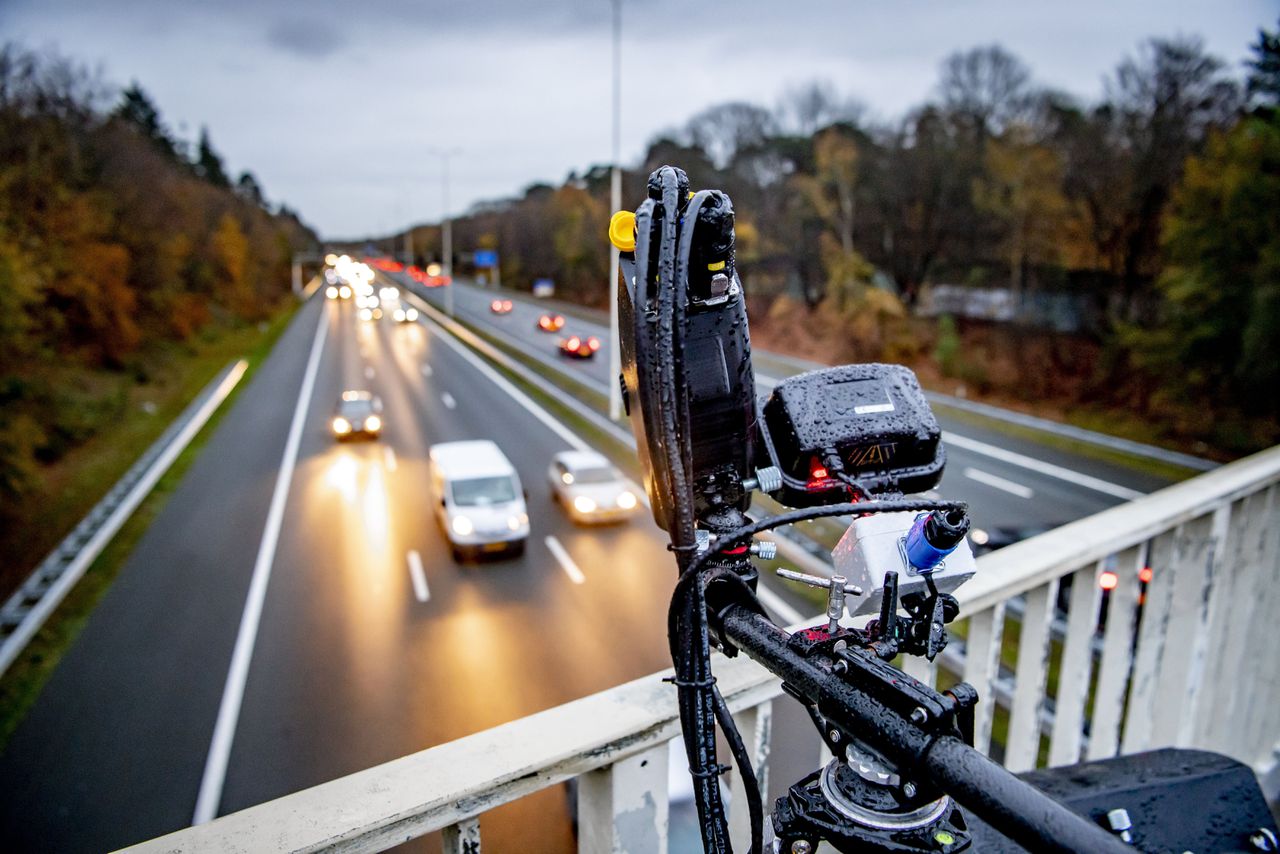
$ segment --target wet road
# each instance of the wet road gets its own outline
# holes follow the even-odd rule
[[[191,821],[262,539],[275,537],[240,705],[235,709],[225,779],[212,790],[218,813],[233,811],[574,699],[667,667],[665,615],[674,567],[661,534],[644,514],[622,527],[575,528],[549,500],[545,467],[567,443],[454,348],[462,346],[425,325],[358,321],[350,304],[320,300],[306,306],[219,427],[68,654],[0,760],[0,849],[73,851],[109,849],[180,828]],[[430,444],[465,438],[492,438],[508,453],[530,495],[531,537],[524,557],[475,565],[455,564],[432,514],[425,467]],[[487,815],[483,832],[492,850],[559,851],[573,849],[564,790],[559,787]],[[379,441],[335,443],[327,427],[335,400],[348,388],[369,388],[384,401],[385,428]],[[295,407],[301,414],[296,454],[276,530],[267,520]],[[546,543],[553,536],[581,573],[568,572]],[[307,384],[307,359],[315,359],[313,386]]]
[[[64,660],[0,760],[0,850],[92,851],[113,848],[183,827],[191,821],[201,786],[222,814],[505,722],[666,667],[664,616],[674,569],[663,538],[645,514],[623,527],[585,530],[572,526],[547,499],[545,467],[553,453],[569,445],[430,325],[359,322],[350,304],[314,300],[304,308],[216,430]],[[463,438],[493,438],[512,459],[529,493],[533,535],[522,558],[464,567],[453,562],[434,520],[426,485],[426,453],[432,443]],[[971,448],[953,443],[944,493],[972,501],[979,524],[1058,524],[1124,500],[1120,495],[993,456],[989,448],[1036,456],[1121,491],[1154,489],[1159,483],[949,424]],[[566,797],[559,787],[485,816],[484,836],[492,850],[572,851]],[[490,316],[483,290],[457,287],[458,313],[495,331],[532,355],[603,390],[606,358],[584,363],[556,361],[553,337],[534,330],[538,307],[518,303],[511,316]],[[206,766],[253,580],[258,575],[262,606],[247,658],[242,698],[232,711],[225,772],[211,789]],[[369,388],[384,399],[386,426],[378,442],[334,443],[327,427],[333,404],[345,388]],[[796,777],[811,759],[774,748],[773,783]],[[780,711],[779,738],[795,741],[808,725]],[[582,573],[579,584],[547,545],[553,536]],[[288,439],[296,410],[301,413],[294,456]],[[569,331],[602,332],[571,318]],[[292,476],[280,486],[282,458],[292,465]]]
[[[947,445],[947,467],[939,490],[945,497],[969,501],[975,526],[983,528],[1047,529],[1092,514],[1172,483],[1164,478],[972,424],[937,411]],[[504,291],[500,295],[513,300],[512,312],[501,316],[490,311],[490,302],[500,292],[462,282],[450,288],[420,290],[433,305],[444,309],[451,295],[457,317],[496,336],[525,352],[532,362],[573,378],[601,396],[608,394],[608,331],[598,312],[540,303],[532,298]],[[753,356],[759,394],[767,394],[774,381],[811,368],[813,364],[757,350]],[[562,335],[598,335],[603,346],[592,360],[568,360],[557,355],[556,342]],[[539,315],[559,309],[567,321],[561,333],[552,335],[536,328]]]

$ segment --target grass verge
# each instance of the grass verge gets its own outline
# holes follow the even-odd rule
[[[246,387],[299,307],[292,303],[262,329],[256,326],[234,331],[206,352],[192,358],[185,371],[191,375],[176,385],[174,396],[161,410],[175,417],[231,359],[247,355],[249,366],[241,382],[162,477],[7,671],[0,678],[0,753],[65,654],[84,627],[97,604],[113,583],[131,552],[153,522],[242,389]],[[124,469],[146,448],[146,442],[137,447],[136,436],[131,434],[110,452],[118,457],[134,450],[134,457],[126,460]],[[103,494],[111,487],[113,480],[100,487]],[[156,435],[169,423],[160,420]]]

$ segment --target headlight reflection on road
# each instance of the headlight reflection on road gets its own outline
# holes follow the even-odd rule
[[[352,504],[356,500],[358,465],[352,452],[338,453],[325,471],[324,478],[326,485],[340,493],[345,503]]]
[[[389,540],[389,521],[387,492],[382,467],[376,464],[368,466],[369,474],[361,501],[362,516],[370,546],[379,553],[386,552]]]

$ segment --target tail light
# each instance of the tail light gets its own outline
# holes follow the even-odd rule
[[[598,338],[594,337],[590,337],[587,342],[589,349],[594,352],[598,350],[600,346],[600,342]]]
[[[581,344],[580,339],[576,337],[572,337],[567,341],[567,345],[568,349],[572,350],[576,350],[580,348]]]

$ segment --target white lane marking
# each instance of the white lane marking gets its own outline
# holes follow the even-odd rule
[[[423,376],[427,377],[431,377],[433,374],[433,370],[430,364],[424,363],[421,367],[421,372]]]
[[[306,367],[255,563],[251,581],[203,774],[192,822],[197,826],[215,818],[221,800],[227,767],[274,558],[289,490],[328,326],[327,315],[322,313]]]
[[[552,554],[573,583],[582,585],[586,580],[584,575],[562,544],[553,536],[547,536],[544,541],[548,549]]]
[[[366,378],[372,380],[375,375],[375,369],[371,366],[366,366],[364,370],[364,374]]]
[[[1065,481],[1126,500],[1131,500],[1142,497],[1145,493],[1112,483],[985,443],[945,431],[942,435],[944,443],[1035,471]]]
[[[397,467],[397,460],[394,451],[391,447],[388,446],[384,448],[384,463],[388,471],[395,471]]]
[[[1005,491],[1024,499],[1031,499],[1034,495],[1034,491],[1025,485],[970,467],[965,467],[962,472],[965,477],[985,484],[994,488]]]
[[[446,330],[424,314],[423,319],[425,324],[439,336],[440,340],[456,352],[575,450],[584,451],[591,449],[589,445],[521,391]]]
[[[415,550],[410,550],[407,555],[409,571],[417,600],[424,603],[429,601],[430,595],[425,574],[419,552]]]
[[[447,392],[444,392],[441,397],[442,401],[446,408],[451,410],[455,409],[457,404],[452,395]]]

